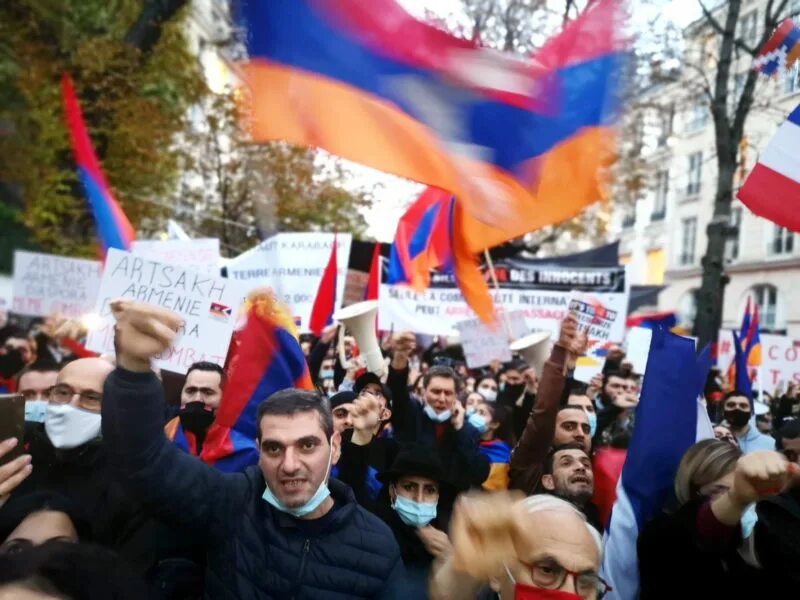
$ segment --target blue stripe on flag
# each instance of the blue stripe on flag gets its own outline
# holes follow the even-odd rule
[[[800,105],[798,105],[792,112],[789,116],[787,120],[792,123],[796,125],[800,126]]]

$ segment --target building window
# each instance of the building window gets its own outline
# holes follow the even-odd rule
[[[747,45],[752,47],[757,43],[759,31],[758,16],[758,10],[753,10],[740,18],[740,29],[739,33],[740,37]]]
[[[674,105],[670,105],[659,113],[659,134],[657,142],[657,146],[660,148],[665,147],[669,138],[672,134],[672,130],[674,113]]]
[[[654,194],[654,202],[651,217],[652,222],[663,220],[665,216],[669,183],[669,175],[668,171],[658,171],[656,174],[656,180]]]
[[[699,194],[700,192],[702,180],[702,171],[703,157],[702,152],[696,152],[689,155],[688,160],[688,179],[686,191],[686,196],[693,196]]]
[[[733,207],[729,219],[729,223],[732,228],[735,228],[735,231],[730,238],[726,239],[725,246],[725,258],[727,262],[732,262],[738,259],[739,255],[740,235],[742,216],[742,207]]]
[[[693,289],[685,293],[680,299],[678,303],[678,325],[689,332],[693,331],[697,310],[697,289]]]
[[[778,323],[778,296],[776,287],[768,284],[763,284],[752,288],[751,293],[755,302],[759,308],[759,322],[761,330],[773,331],[784,328]]]
[[[784,93],[789,94],[794,93],[800,90],[800,63],[795,63],[791,68],[785,71],[784,76]]]
[[[623,217],[622,226],[625,230],[633,227],[635,223],[636,219],[635,212],[635,207],[630,208],[626,210]]]
[[[793,253],[794,234],[790,231],[777,225],[772,225],[772,236],[768,244],[768,254],[773,256],[784,255],[788,255]]]
[[[681,220],[681,239],[679,261],[679,265],[684,266],[695,264],[695,252],[697,232],[697,217],[692,217]]]
[[[704,99],[697,99],[692,105],[688,116],[687,131],[690,133],[700,131],[706,126],[708,118],[708,106]]]

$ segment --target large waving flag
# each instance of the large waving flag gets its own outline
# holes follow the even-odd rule
[[[689,447],[698,441],[714,436],[705,409],[699,401],[710,364],[710,352],[708,346],[696,357],[694,341],[656,328],[653,332],[640,401],[635,414],[636,423],[617,487],[617,495],[606,533],[602,574],[613,589],[604,598],[618,600],[633,600],[638,598],[639,574],[636,541],[643,524],[661,512],[672,493],[674,480],[681,457]]]
[[[78,175],[84,187],[92,212],[96,226],[98,239],[104,256],[109,248],[129,250],[135,237],[135,231],[128,219],[115,199],[107,183],[91,142],[74,90],[70,76],[65,73],[62,78],[62,92],[66,119],[72,144],[74,158],[77,168]]]
[[[333,314],[336,307],[337,285],[337,237],[335,234],[329,260],[323,273],[319,288],[313,304],[309,320],[309,328],[314,335],[320,336],[324,328],[333,322]]]
[[[457,198],[453,208],[453,246],[455,275],[477,313],[487,320],[493,315],[492,303],[472,255],[533,230],[565,220],[604,195],[604,181],[598,175],[610,160],[612,110],[620,90],[617,79],[621,60],[619,0],[598,0],[529,60],[485,49],[413,19],[393,0],[274,0],[246,3],[249,61],[242,70],[253,97],[252,132],[255,141],[282,139],[298,145],[316,146],[363,164],[445,190]]]
[[[769,76],[774,76],[792,67],[793,63],[800,57],[800,29],[797,28],[792,20],[787,18],[778,27],[759,52],[753,64],[753,68]]]
[[[736,195],[752,212],[794,232],[800,231],[800,154],[797,150],[800,146],[800,106],[797,106],[778,130],[775,135],[760,155],[757,163]]]
[[[251,299],[244,327],[235,333],[226,368],[226,384],[221,402],[214,421],[207,434],[200,457],[205,462],[227,472],[239,471],[258,461],[256,410],[259,404],[273,393],[288,388],[313,389],[304,355],[292,332],[294,328],[291,316],[272,296],[263,294]]]
[[[452,222],[455,199],[449,192],[428,186],[399,220],[391,250],[388,274],[389,283],[406,283],[419,292],[429,285],[430,269],[450,270],[452,259]]]

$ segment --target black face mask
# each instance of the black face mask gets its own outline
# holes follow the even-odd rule
[[[733,427],[740,428],[748,424],[750,417],[750,411],[734,410],[728,410],[724,411],[725,420]]]
[[[7,379],[19,372],[24,368],[25,364],[23,360],[21,351],[18,349],[11,349],[6,354],[0,355],[0,377]]]
[[[215,412],[213,409],[207,408],[203,402],[196,401],[187,403],[178,413],[179,419],[183,429],[188,431],[196,435],[204,435],[214,420]]]

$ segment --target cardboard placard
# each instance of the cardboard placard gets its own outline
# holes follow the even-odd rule
[[[230,280],[195,272],[178,266],[158,262],[112,248],[108,252],[95,310],[100,322],[90,330],[86,347],[94,352],[114,354],[114,318],[110,310],[110,301],[119,298],[128,298],[177,312],[185,321],[173,346],[154,358],[154,365],[163,369],[184,374],[190,365],[198,361],[209,361],[224,365],[239,308],[244,296],[240,287]]]
[[[18,314],[37,316],[46,316],[57,313],[66,318],[78,319],[93,310],[100,285],[101,262],[97,261],[22,251],[17,250],[14,255],[13,293],[12,310]]]
[[[218,277],[220,273],[220,259],[219,240],[215,238],[194,239],[146,240],[134,240],[131,250],[133,254],[155,261],[166,264],[177,265],[189,270]]]

